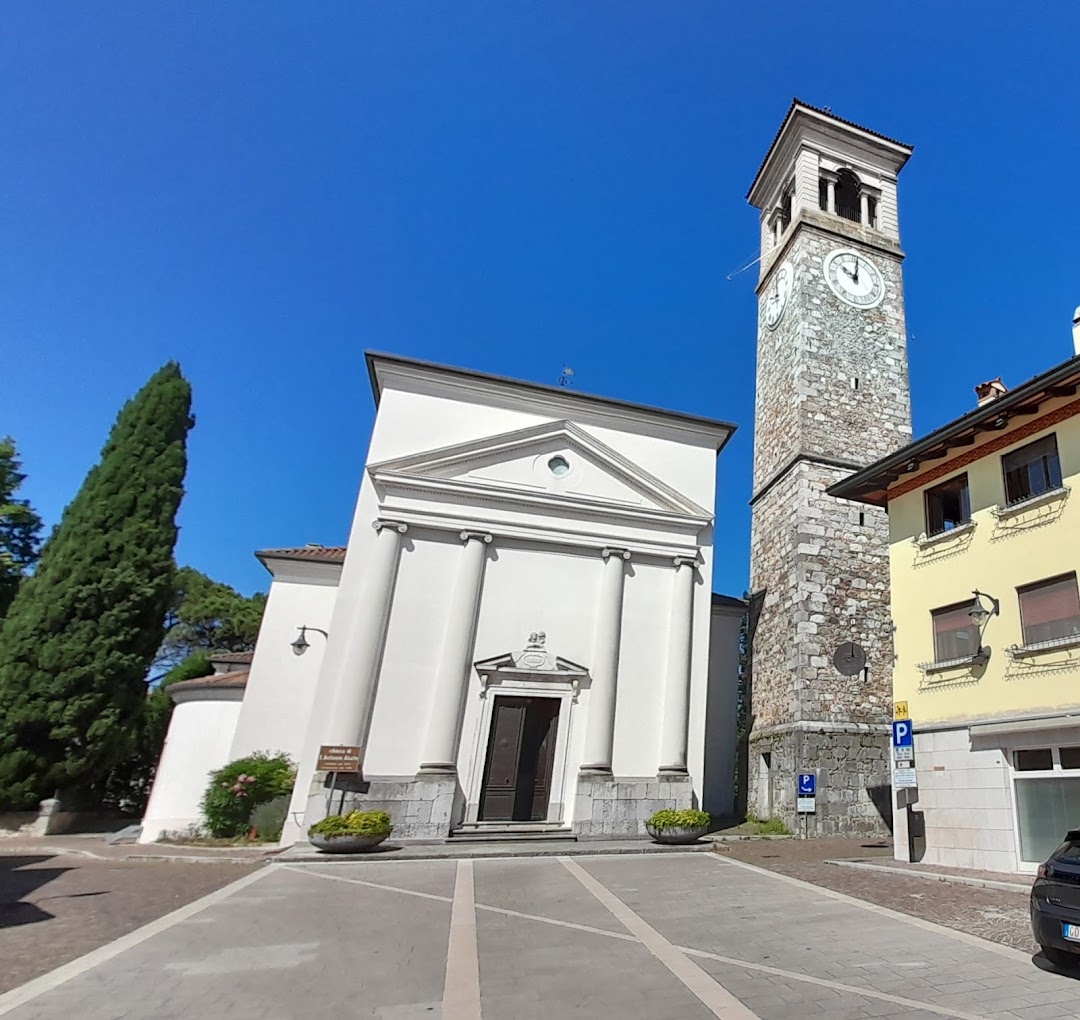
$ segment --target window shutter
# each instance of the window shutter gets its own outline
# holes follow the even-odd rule
[[[1078,593],[1076,577],[1072,576],[1064,578],[1021,592],[1020,596],[1023,625],[1027,628],[1080,617],[1080,597]]]

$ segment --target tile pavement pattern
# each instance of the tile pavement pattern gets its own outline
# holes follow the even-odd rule
[[[238,1020],[361,1017],[386,1020],[573,1017],[680,1018],[856,1020],[871,1017],[1025,1020],[1080,1016],[1080,980],[1041,969],[1023,954],[713,855],[299,864],[270,866],[251,884],[20,1005],[0,996],[0,1014],[14,1020],[225,1017]]]

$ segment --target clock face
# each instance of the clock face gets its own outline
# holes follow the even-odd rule
[[[786,261],[776,268],[764,296],[764,307],[765,323],[769,329],[775,329],[782,316],[794,282],[794,270],[790,262]]]
[[[878,269],[867,257],[853,250],[839,249],[831,252],[825,259],[824,268],[826,278],[832,290],[844,301],[856,307],[869,308],[877,306],[884,297],[884,281]]]
[[[833,657],[834,667],[843,675],[852,676],[861,671],[865,665],[866,661],[865,651],[857,644],[853,642],[845,642],[837,647]]]

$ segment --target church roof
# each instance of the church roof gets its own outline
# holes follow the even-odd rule
[[[747,195],[747,201],[751,197],[758,182],[791,119],[800,108],[822,117],[828,118],[836,122],[863,132],[890,144],[912,151],[913,146],[836,115],[831,110],[814,106],[795,97],[793,100],[756,173]]]
[[[254,652],[250,651],[236,652],[214,653],[210,655],[211,662],[236,663],[240,663],[251,664]]]
[[[344,563],[347,546],[326,546],[311,544],[302,547],[277,548],[258,550],[254,555],[265,563],[265,559],[299,560],[313,562]]]
[[[557,397],[562,401],[599,405],[603,408],[622,409],[674,422],[680,422],[718,433],[717,454],[724,447],[737,428],[735,424],[725,421],[623,400],[584,393],[570,388],[542,384],[401,356],[371,351],[365,354],[376,407],[381,399],[381,387],[377,369],[379,364],[429,370],[487,384],[492,388],[512,387],[516,390]]]
[[[249,671],[220,672],[197,678],[181,681],[171,684],[165,689],[171,696],[177,693],[193,690],[234,689],[242,689],[246,687]]]

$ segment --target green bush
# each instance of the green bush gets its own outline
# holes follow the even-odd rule
[[[711,823],[711,817],[709,813],[699,810],[686,809],[682,810],[659,810],[648,820],[648,824],[658,831],[678,828],[687,829],[694,829],[707,826]]]
[[[249,820],[250,825],[255,831],[256,838],[265,841],[276,841],[280,838],[287,815],[291,797],[287,795],[282,795],[255,807],[251,812]]]
[[[767,819],[762,819],[750,812],[747,817],[747,823],[755,828],[757,835],[791,835],[791,831],[786,825],[782,819],[778,817],[774,817]]]
[[[308,835],[318,834],[329,837],[348,835],[367,836],[389,836],[392,831],[391,816],[383,811],[354,811],[347,815],[330,815],[309,828]]]
[[[285,753],[256,752],[249,756],[235,761],[212,773],[201,806],[210,833],[216,837],[232,837],[245,835],[249,829],[252,812],[259,805],[291,793],[295,778],[295,765]]]

